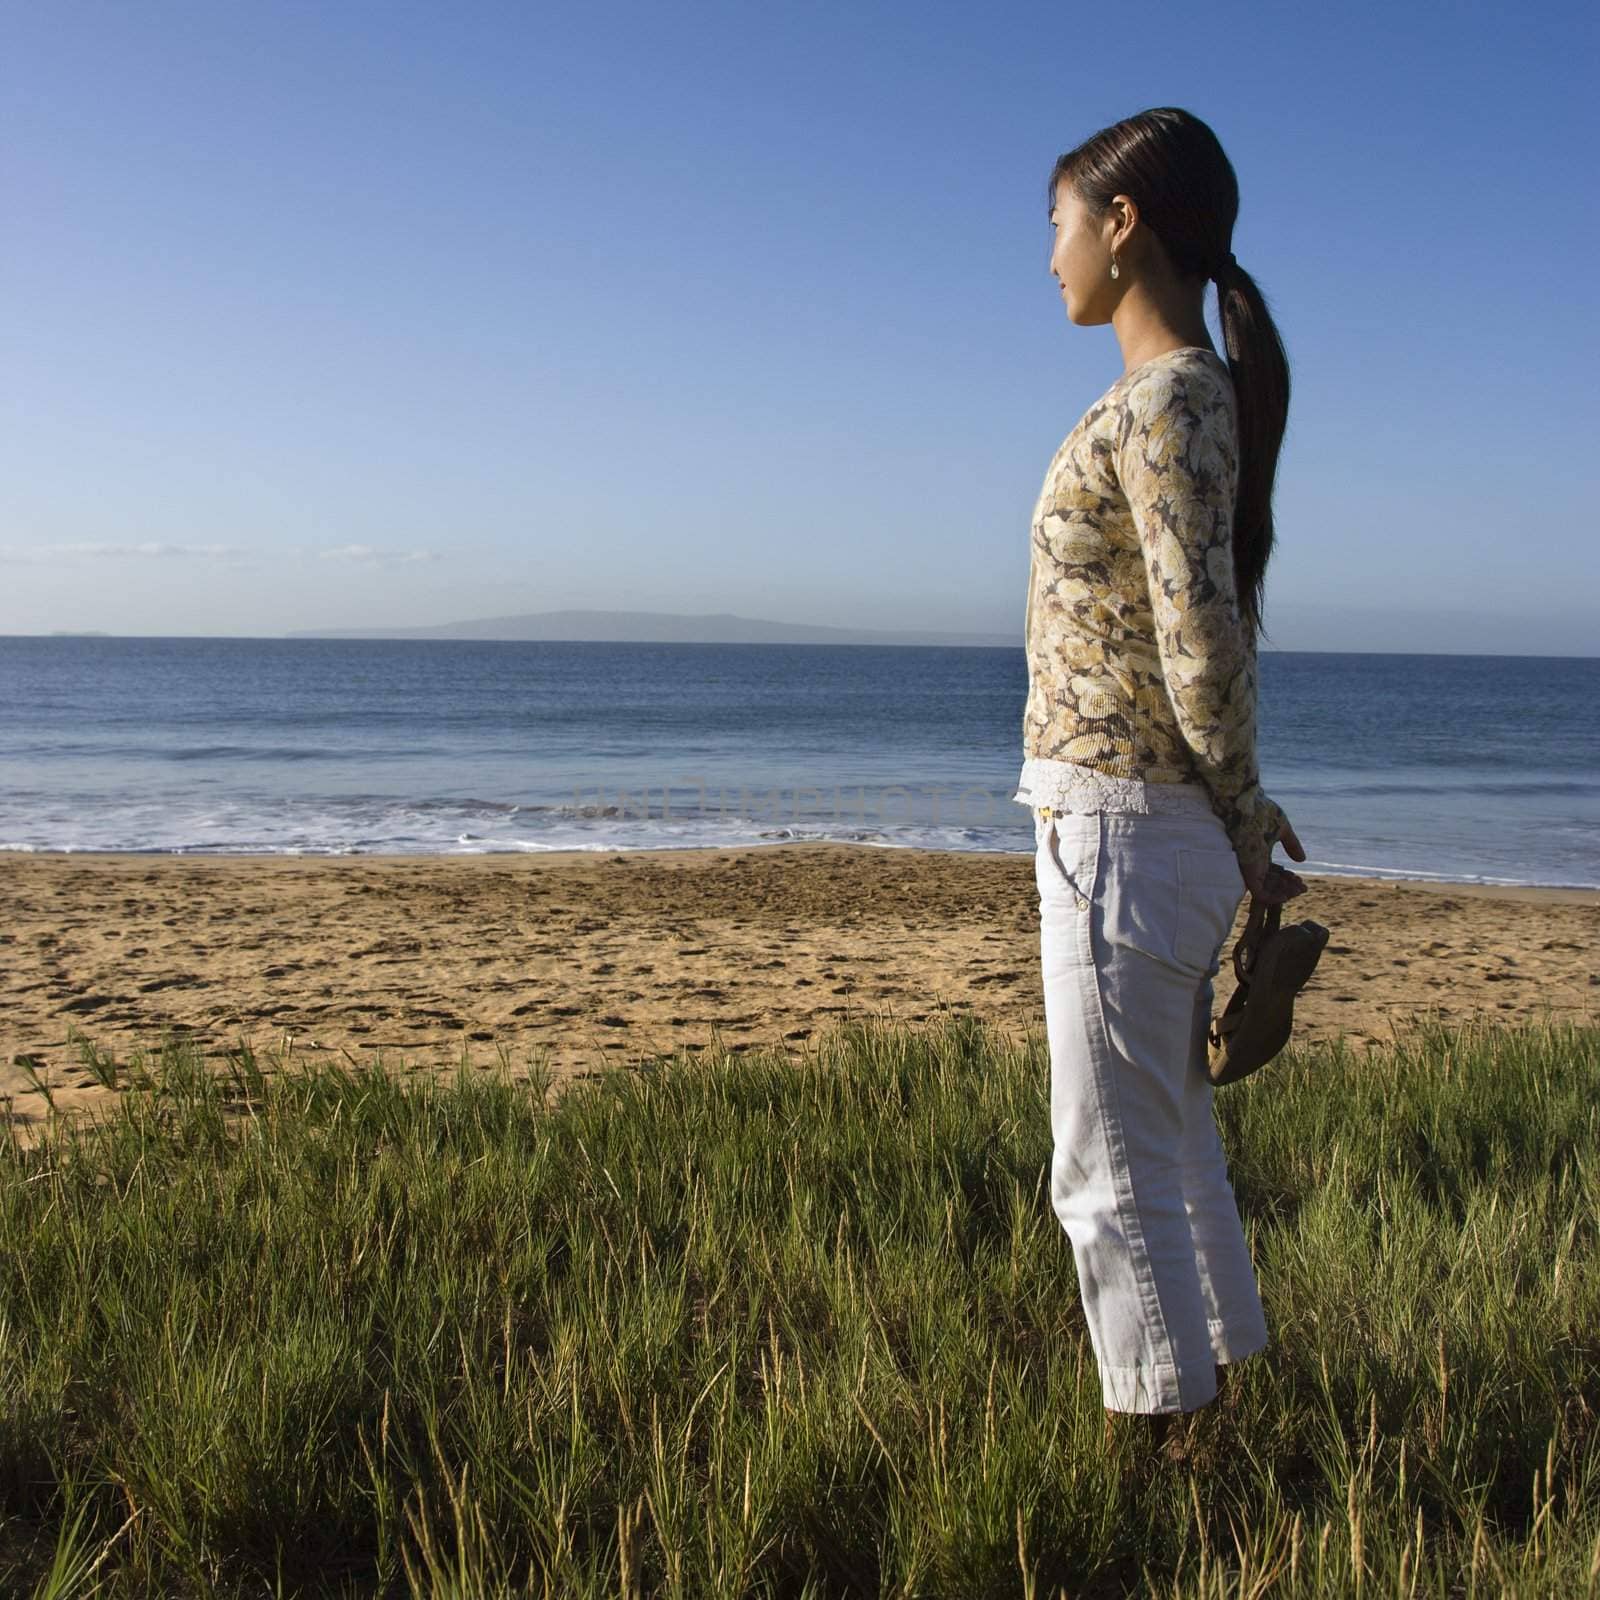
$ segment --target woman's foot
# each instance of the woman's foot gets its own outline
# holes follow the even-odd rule
[[[1126,1466],[1133,1469],[1159,1461],[1182,1465],[1188,1458],[1189,1413],[1162,1412],[1152,1413],[1126,1413],[1106,1409],[1105,1414],[1105,1440],[1108,1448],[1114,1452],[1126,1451]]]
[[[1236,1394],[1223,1399],[1230,1372],[1228,1365],[1216,1364],[1217,1399],[1189,1412],[1128,1413],[1105,1409],[1105,1440],[1108,1448],[1114,1450],[1123,1445],[1127,1445],[1131,1466],[1161,1460],[1174,1464],[1187,1464],[1192,1458],[1199,1415],[1215,1404],[1217,1410],[1230,1409],[1237,1399]]]
[[[1217,1383],[1217,1399],[1219,1411],[1232,1412],[1241,1402],[1243,1395],[1237,1381],[1230,1378],[1232,1370],[1231,1365],[1217,1364],[1215,1368]]]

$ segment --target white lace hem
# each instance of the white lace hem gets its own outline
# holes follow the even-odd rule
[[[1196,783],[1148,783],[1143,780],[1110,775],[1077,764],[1049,758],[1028,757],[1024,761],[1014,801],[1034,809],[1043,806],[1069,813],[1121,812],[1139,814],[1214,814],[1208,790]]]

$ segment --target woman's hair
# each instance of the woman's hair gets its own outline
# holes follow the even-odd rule
[[[1103,129],[1057,159],[1047,188],[1050,207],[1062,178],[1094,217],[1103,214],[1118,193],[1135,200],[1141,221],[1158,237],[1179,276],[1216,281],[1223,339],[1237,399],[1240,462],[1233,532],[1233,556],[1239,606],[1253,634],[1261,634],[1265,569],[1274,544],[1272,493],[1287,416],[1290,386],[1287,355],[1260,288],[1245,270],[1229,263],[1239,195],[1235,172],[1211,127],[1180,107],[1148,109]]]

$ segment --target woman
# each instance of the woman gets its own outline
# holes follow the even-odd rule
[[[1163,1438],[1173,1417],[1213,1401],[1228,1366],[1264,1347],[1268,1332],[1213,1113],[1205,1046],[1221,953],[1245,892],[1271,905],[1305,892],[1305,882],[1269,858],[1277,841],[1299,862],[1306,855],[1282,811],[1260,788],[1255,753],[1256,655],[1264,571],[1273,542],[1271,495],[1290,391],[1287,358],[1260,291],[1231,255],[1238,196],[1234,171],[1210,127],[1181,108],[1155,108],[1110,126],[1059,158],[1051,175],[1052,270],[1071,324],[1114,326],[1125,370],[1068,435],[1050,465],[1034,515],[1026,633],[1029,680],[1019,801],[1035,809],[1044,997],[1051,1066],[1052,1204],[1071,1242],[1107,1415],[1148,1414],[1150,1422],[1125,1424]],[[1202,307],[1208,282],[1216,282],[1226,360],[1212,347]]]

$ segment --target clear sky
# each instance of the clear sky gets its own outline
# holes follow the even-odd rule
[[[1030,511],[1055,446],[1122,369],[1113,330],[1071,326],[1049,276],[1045,186],[1054,157],[1106,123],[1154,105],[1182,104],[1214,126],[1241,180],[1235,252],[1264,288],[1290,351],[1295,390],[1275,501],[1279,546],[1268,576],[1268,641],[1279,646],[1600,653],[1596,488],[1596,12],[1591,4],[1312,5],[833,3],[414,4],[414,0],[101,4],[55,1],[5,6],[4,249],[0,253],[0,631],[272,635],[303,628],[423,624],[562,607],[710,612],[869,627],[1022,631]]]

